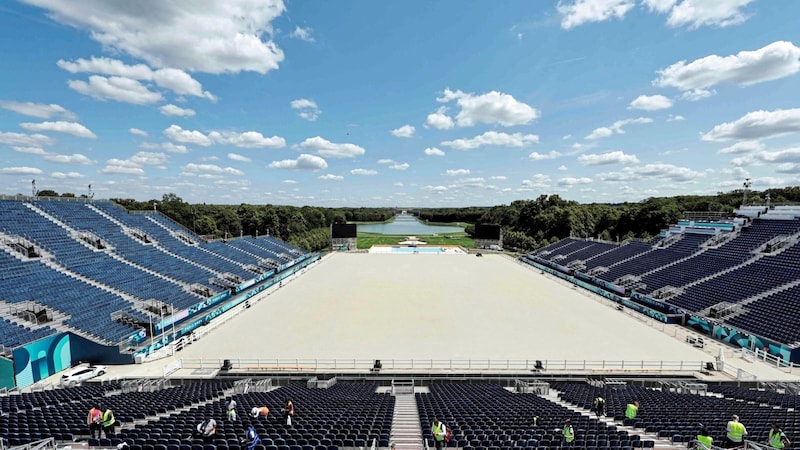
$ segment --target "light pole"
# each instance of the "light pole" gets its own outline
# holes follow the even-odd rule
[[[747,198],[749,189],[751,186],[751,180],[750,178],[746,178],[744,183],[743,185],[744,189],[743,196],[743,206],[747,206]]]

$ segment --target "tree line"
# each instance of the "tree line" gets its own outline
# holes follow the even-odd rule
[[[597,238],[610,241],[623,241],[629,238],[649,238],[683,218],[686,211],[697,211],[730,213],[742,203],[743,193],[742,189],[710,195],[691,195],[667,197],[652,197],[642,201],[616,204],[589,203],[585,204],[563,199],[558,195],[541,195],[535,199],[515,201],[509,204],[488,207],[426,208],[410,211],[421,219],[431,222],[463,222],[469,224],[465,230],[471,235],[476,223],[500,225],[503,229],[504,245],[524,251],[532,250],[570,236]],[[236,205],[190,204],[170,192],[158,200],[141,201],[117,198],[110,199],[128,210],[158,210],[195,233],[210,238],[230,238],[245,235],[260,236],[268,234],[308,250],[319,250],[329,247],[329,226],[334,223],[388,221],[399,211],[393,208],[330,208],[309,206],[261,205],[240,204]],[[772,203],[800,203],[800,186],[748,192],[748,204],[763,204],[768,194]],[[53,191],[39,191],[38,196],[60,197],[77,197],[70,193],[59,194]]]

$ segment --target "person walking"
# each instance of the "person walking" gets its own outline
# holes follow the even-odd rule
[[[635,400],[631,403],[627,404],[625,414],[626,419],[624,424],[632,426],[635,422],[638,413],[639,405],[638,400]]]
[[[791,444],[791,443],[777,423],[772,422],[772,427],[769,432],[769,438],[768,443],[771,448],[782,449]]]
[[[595,411],[598,418],[601,416],[605,416],[605,399],[601,396],[598,395],[594,400],[593,405]]]
[[[434,419],[432,423],[431,432],[434,440],[435,448],[439,450],[443,449],[444,447],[446,432],[446,427],[439,419]]]
[[[574,428],[573,428],[571,420],[567,419],[562,430],[562,441],[561,448],[570,448],[574,446],[575,436]]]
[[[733,415],[731,419],[727,424],[725,446],[727,448],[735,448],[742,447],[744,443],[743,440],[748,433],[745,426],[739,420],[738,415]]]
[[[290,426],[292,425],[293,417],[295,412],[293,403],[290,399],[286,399],[285,405],[281,410],[284,416],[285,423]]]
[[[713,439],[710,435],[708,429],[702,426],[696,437],[696,443],[695,448],[698,450],[711,450],[713,443]]]
[[[99,405],[94,405],[89,411],[87,419],[87,423],[89,427],[90,433],[91,438],[99,438],[101,433],[102,423],[102,412]]]
[[[112,409],[106,409],[102,415],[102,431],[106,438],[111,439],[115,436],[114,430],[116,421]]]

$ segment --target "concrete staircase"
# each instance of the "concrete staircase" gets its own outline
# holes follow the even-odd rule
[[[390,435],[390,441],[394,443],[397,450],[423,450],[422,437],[422,430],[420,426],[420,419],[415,397],[413,393],[406,394],[395,394],[395,404],[392,425]]]

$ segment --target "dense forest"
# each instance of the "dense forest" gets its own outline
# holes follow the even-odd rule
[[[651,237],[683,217],[685,211],[720,212],[730,213],[743,202],[743,190],[701,196],[652,197],[640,202],[615,204],[583,204],[563,199],[557,195],[542,195],[535,199],[514,201],[510,204],[490,207],[436,208],[413,210],[421,219],[431,222],[453,222],[496,224],[502,225],[505,246],[523,250],[531,250],[569,236],[592,237],[612,241],[622,241],[631,237],[646,238]],[[215,238],[270,234],[306,249],[316,250],[328,247],[328,232],[330,224],[335,223],[389,220],[397,212],[391,208],[332,208],[305,206],[189,204],[174,194],[165,194],[161,200],[138,201],[130,199],[111,199],[129,210],[158,210],[199,235]],[[800,186],[748,192],[748,204],[763,204],[768,197],[773,204],[788,203],[800,203]],[[37,195],[55,197],[60,195],[53,191],[41,191]],[[65,193],[60,197],[75,197],[75,194]],[[469,234],[474,229],[470,224],[466,230]]]

